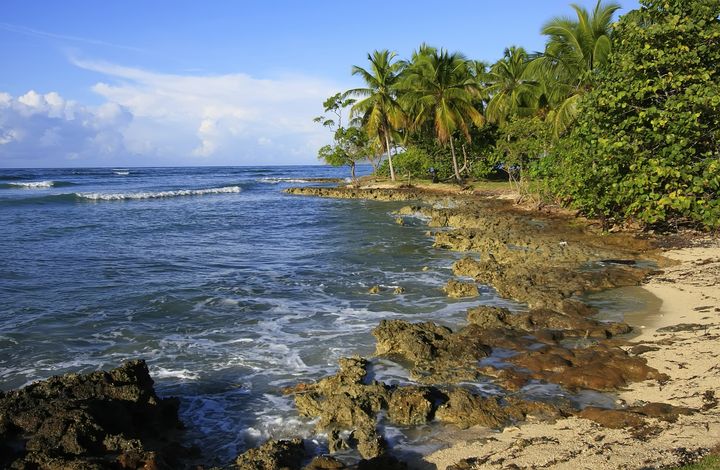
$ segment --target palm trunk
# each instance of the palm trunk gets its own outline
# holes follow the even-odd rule
[[[464,162],[463,166],[460,170],[460,173],[465,172],[466,172],[467,176],[470,177],[470,170],[468,166],[468,159],[465,145],[463,143],[462,147]]]
[[[460,176],[456,157],[455,152],[453,141],[453,140],[452,136],[450,139],[450,143],[453,166],[456,180],[457,184],[461,184],[462,181]]]
[[[351,175],[351,179],[353,183],[353,185],[356,181],[356,175],[355,171],[356,169],[356,165],[354,161],[353,160],[350,164]]]
[[[385,137],[386,145],[388,160],[391,178],[392,181],[395,181],[395,174],[392,159],[390,146],[388,134],[386,132]]]

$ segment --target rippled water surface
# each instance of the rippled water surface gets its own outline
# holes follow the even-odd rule
[[[222,461],[267,437],[282,437],[300,432],[310,436],[311,423],[296,416],[289,398],[280,394],[279,388],[334,373],[339,356],[370,353],[375,349],[370,330],[383,318],[432,319],[452,327],[462,321],[468,302],[446,300],[439,288],[449,277],[453,254],[433,250],[422,224],[397,225],[390,213],[398,204],[296,197],[281,192],[289,186],[307,184],[305,178],[346,177],[346,170],[325,167],[215,168],[0,170],[0,260],[0,385],[5,391],[59,373],[112,367],[129,358],[146,358],[160,394],[180,396],[182,417],[189,427],[188,439]],[[405,381],[404,369],[382,360],[375,371],[383,379]],[[407,293],[371,295],[366,292],[374,284],[405,287]],[[504,303],[485,290],[481,302]]]

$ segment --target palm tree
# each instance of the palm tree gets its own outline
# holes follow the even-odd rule
[[[504,57],[490,67],[489,72],[481,76],[481,80],[485,82],[485,93],[488,97],[485,115],[489,122],[501,124],[513,116],[529,116],[536,110],[537,97],[539,89],[537,81],[530,75],[528,67],[531,59],[523,47],[513,46],[504,50]]]
[[[461,182],[455,151],[453,135],[459,130],[469,142],[470,140],[470,124],[481,126],[484,122],[482,114],[474,105],[474,99],[479,93],[477,83],[470,72],[468,60],[460,53],[449,53],[443,50],[432,50],[425,54],[419,54],[415,62],[407,69],[407,78],[404,82],[401,100],[412,113],[412,126],[417,128],[428,122],[433,126],[435,135],[440,143],[450,145],[454,171],[457,182]]]
[[[351,109],[351,114],[359,117],[368,134],[372,138],[377,138],[383,144],[387,155],[391,178],[395,182],[395,174],[392,159],[390,142],[393,130],[401,127],[404,121],[404,116],[401,108],[396,99],[396,90],[402,65],[400,61],[393,61],[397,54],[386,50],[377,50],[367,56],[371,66],[369,70],[353,65],[352,75],[359,75],[366,83],[367,87],[353,89],[346,92],[345,96],[354,96],[362,98]]]
[[[577,104],[581,98],[591,87],[595,71],[607,62],[612,46],[610,38],[613,14],[621,7],[616,3],[604,4],[599,0],[592,12],[574,4],[570,6],[575,10],[576,18],[564,17],[553,18],[542,27],[542,34],[549,36],[544,54],[532,65],[532,70],[546,80],[549,100],[556,106],[551,116],[556,135],[563,133],[574,120],[577,114]]]

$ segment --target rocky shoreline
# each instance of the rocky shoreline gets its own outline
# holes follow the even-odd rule
[[[447,280],[446,293],[457,298],[478,296],[477,283],[492,286],[501,296],[525,303],[528,310],[513,312],[504,308],[481,306],[468,310],[466,325],[456,330],[431,322],[414,323],[403,320],[384,320],[371,332],[376,340],[375,357],[386,357],[408,368],[413,385],[391,385],[372,379],[372,358],[352,357],[340,359],[338,373],[313,383],[300,383],[282,392],[293,396],[299,414],[315,420],[317,432],[327,436],[327,452],[359,455],[350,465],[329,455],[313,456],[301,439],[270,441],[237,457],[235,467],[243,469],[274,469],[409,468],[393,455],[383,434],[384,425],[415,426],[438,422],[462,429],[508,430],[525,421],[551,424],[571,419],[610,430],[626,430],[633,439],[643,440],[653,435],[658,423],[670,423],[708,410],[659,401],[623,401],[616,408],[582,407],[568,399],[539,399],[525,392],[527,385],[541,383],[555,384],[570,392],[585,390],[616,393],[638,383],[661,389],[672,377],[643,357],[649,346],[634,344],[624,336],[633,329],[629,324],[597,320],[598,311],[583,301],[583,294],[618,287],[639,285],[659,268],[672,265],[649,241],[625,233],[605,234],[567,214],[528,212],[509,201],[466,194],[451,195],[416,188],[376,189],[306,187],[287,190],[292,195],[413,202],[395,213],[399,224],[414,216],[426,219],[437,248],[468,253],[452,266],[456,278]],[[182,429],[175,399],[157,397],[144,362],[135,360],[109,372],[60,376],[0,395],[0,442],[4,443],[0,464],[9,468],[91,468],[152,469],[197,467],[203,456],[179,445],[178,432]],[[423,464],[427,468],[479,468],[490,460],[478,458],[475,454],[454,454],[450,461]],[[482,379],[503,392],[488,396],[466,385]],[[706,446],[687,450],[697,457]]]

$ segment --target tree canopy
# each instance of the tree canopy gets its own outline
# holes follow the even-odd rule
[[[401,162],[402,173],[425,178],[431,165],[442,179],[456,179],[502,171],[523,190],[531,178],[552,190],[551,197],[608,221],[637,220],[648,226],[687,224],[712,228],[720,227],[720,140],[718,135],[720,127],[720,0],[640,0],[641,7],[614,20],[620,5],[599,0],[591,10],[570,4],[571,15],[553,17],[541,27],[548,40],[542,52],[531,53],[519,46],[508,47],[500,59],[489,65],[423,42],[405,61],[386,48],[368,54],[368,68],[353,66],[352,74],[360,77],[366,86],[335,95],[325,102],[326,112],[349,106],[358,126],[343,128],[338,119],[334,145],[323,149],[320,156],[328,162],[354,161],[362,155],[386,155],[386,163],[379,168],[395,180],[394,158]],[[324,124],[335,125],[333,117]]]

